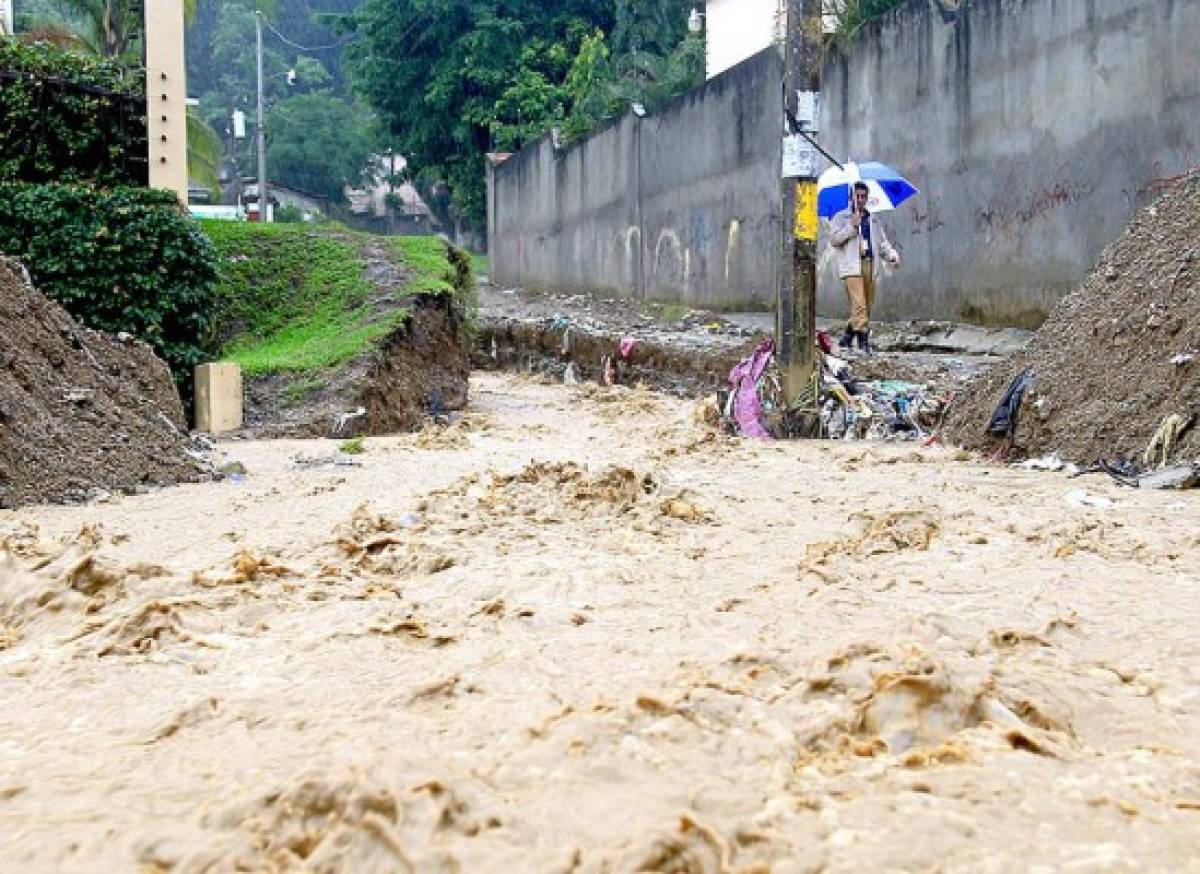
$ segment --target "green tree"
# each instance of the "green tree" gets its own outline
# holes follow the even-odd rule
[[[534,0],[414,0],[400,5],[393,0],[364,0],[359,12],[347,19],[358,40],[351,50],[351,75],[417,171],[418,179],[431,194],[448,183],[457,213],[479,220],[484,212],[484,152],[517,149],[555,126],[569,139],[582,136],[635,101],[652,106],[703,81],[703,38],[686,36],[686,21],[694,0],[564,0],[552,4]]]
[[[295,96],[279,104],[272,112],[269,144],[267,152],[273,178],[283,185],[337,202],[343,201],[343,187],[363,182],[371,156],[375,153],[374,119],[369,111],[328,94],[313,93]]]
[[[352,78],[393,135],[397,149],[409,158],[428,187],[439,181],[449,184],[457,211],[479,221],[484,213],[484,152],[496,147],[494,134],[515,142],[528,132],[524,118],[535,94],[542,93],[548,103],[540,111],[544,120],[556,118],[554,80],[541,65],[556,45],[569,46],[574,33],[580,37],[595,26],[609,32],[613,24],[611,0],[561,0],[552,4],[539,0],[412,0],[401,5],[392,0],[367,0],[347,22],[358,38],[349,48]],[[543,58],[531,63],[524,52],[538,40]]]

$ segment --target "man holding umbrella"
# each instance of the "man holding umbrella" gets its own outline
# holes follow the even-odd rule
[[[900,258],[875,214],[895,209],[920,191],[893,168],[880,162],[847,163],[843,165],[834,161],[835,165],[822,173],[818,183],[818,216],[831,220],[832,243],[840,276],[844,282],[851,309],[851,318],[840,345],[848,350],[856,343],[866,353],[870,352],[869,323],[875,297],[876,255],[899,268]]]
[[[875,297],[875,257],[879,254],[896,268],[900,267],[900,256],[890,242],[880,222],[874,220],[868,208],[870,192],[866,182],[858,181],[853,184],[853,194],[850,205],[833,217],[831,242],[837,254],[838,273],[844,283],[850,306],[850,320],[839,345],[848,350],[857,342],[858,348],[865,354],[870,354],[869,325]]]

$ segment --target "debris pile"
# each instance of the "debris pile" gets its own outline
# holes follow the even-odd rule
[[[186,425],[179,396],[167,367],[147,345],[123,334],[115,338],[81,327],[60,307],[33,289],[21,264],[0,257],[0,434],[0,509],[31,503],[86,500],[113,491],[129,491],[199,479],[205,475],[202,466],[188,453]]]
[[[1104,465],[1126,473],[1173,464],[1192,465],[1200,454],[1200,428],[1193,427],[1200,410],[1200,170],[1194,170],[1170,187],[1156,203],[1136,216],[1124,234],[1103,253],[1093,271],[1076,291],[1063,299],[1024,350],[974,381],[947,417],[947,440],[975,448],[996,450],[1000,455],[1043,456],[1051,453],[1084,465]],[[1017,409],[1015,426],[988,431],[998,406],[1026,371],[1032,378]]]
[[[827,336],[818,334],[819,372],[815,389],[819,416],[810,422],[793,421],[785,412],[786,406],[780,376],[774,358],[774,341],[765,340],[729,373],[728,388],[717,395],[727,431],[759,439],[798,436],[840,440],[903,440],[929,442],[935,440],[953,398],[930,385],[894,380],[865,380],[857,378],[850,362],[834,355]]]

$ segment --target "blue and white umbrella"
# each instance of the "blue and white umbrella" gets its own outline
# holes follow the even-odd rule
[[[830,218],[849,207],[853,185],[860,180],[867,185],[869,194],[867,208],[871,213],[893,210],[910,198],[919,193],[918,189],[905,179],[893,167],[877,162],[849,163],[839,168],[835,166],[822,173],[818,181],[818,215],[823,218]]]

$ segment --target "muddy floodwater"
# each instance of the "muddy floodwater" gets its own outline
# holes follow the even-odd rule
[[[222,444],[247,477],[74,507],[0,512],[0,868],[15,872],[723,872],[1200,872],[1200,498],[1120,489],[1107,481],[986,466],[959,452],[906,445],[732,443],[705,426],[695,405],[628,389],[569,388],[501,374],[476,378],[466,421],[413,436],[369,439],[355,466],[333,463],[336,443],[294,441]]]

